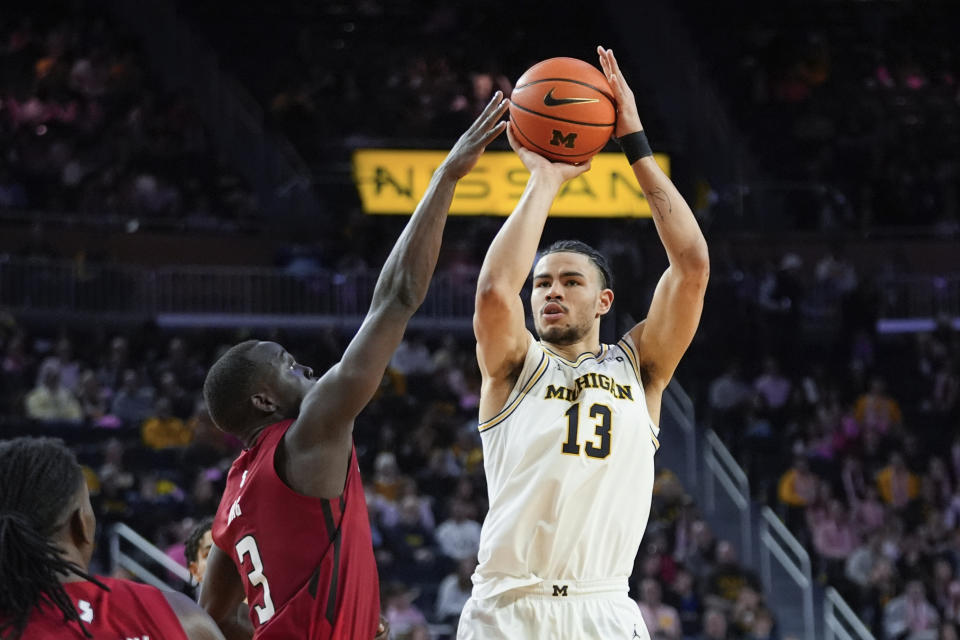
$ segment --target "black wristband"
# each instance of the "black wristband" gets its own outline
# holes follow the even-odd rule
[[[644,131],[641,130],[636,132],[620,137],[618,141],[630,164],[634,164],[639,159],[653,155],[653,153]]]

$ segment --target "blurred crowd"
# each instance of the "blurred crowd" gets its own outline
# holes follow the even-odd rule
[[[715,306],[723,296],[728,304],[721,314],[728,326],[718,333],[708,299],[701,345],[690,353],[696,376],[681,378],[694,388],[707,423],[721,436],[747,470],[755,497],[772,505],[814,558],[818,580],[836,587],[880,639],[955,638],[960,618],[960,336],[945,317],[931,332],[878,335],[873,327],[869,286],[842,256],[830,255],[805,271],[797,258],[785,256],[767,289],[719,285],[712,293]],[[792,319],[789,309],[807,307],[806,321],[817,306],[803,296],[820,280],[819,297],[838,295],[840,315],[832,319],[833,331],[805,331],[803,313]],[[727,275],[729,283],[741,283],[749,278]]]
[[[219,0],[203,3],[178,2],[178,8],[209,36],[219,49],[230,52],[228,62],[270,113],[275,124],[285,132],[309,161],[327,164],[341,150],[367,144],[443,148],[463,132],[498,89],[509,95],[515,82],[530,65],[552,56],[575,56],[597,63],[595,47],[609,37],[604,12],[590,5],[569,5],[562,11],[543,11],[538,5],[494,0],[478,5],[430,0],[424,2],[368,0],[357,2],[338,0],[318,4],[279,0],[267,17],[254,7],[235,7],[235,3]],[[656,128],[657,120],[652,108],[644,108],[645,122]]]
[[[73,13],[57,2],[13,2],[0,17],[0,201],[0,210],[29,210],[105,217],[112,215],[175,228],[232,228],[256,214],[257,205],[250,191],[230,168],[221,164],[187,95],[162,91],[148,71],[148,65],[135,42],[102,16]]]
[[[960,8],[955,2],[815,2],[741,3],[718,15],[702,0],[684,0],[677,4],[694,35],[701,63],[718,84],[729,109],[748,138],[769,179],[813,189],[790,189],[783,203],[802,228],[863,229],[881,225],[934,226],[942,233],[957,234],[960,167],[955,150],[960,142],[960,51],[953,31],[960,18]]]

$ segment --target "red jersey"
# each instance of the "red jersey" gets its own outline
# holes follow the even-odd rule
[[[279,478],[274,465],[276,449],[293,420],[288,420],[266,427],[252,448],[242,452],[232,465],[212,529],[214,544],[231,556],[242,577],[256,640],[279,638],[372,640],[376,635],[380,611],[378,574],[374,557],[367,508],[355,448],[352,452],[342,496],[330,500],[304,496],[291,489]]]
[[[187,636],[163,592],[152,586],[106,577],[97,578],[111,590],[106,591],[90,581],[68,582],[63,586],[85,627],[96,640],[187,640]],[[65,622],[59,609],[48,604],[35,610],[29,621],[22,640],[65,640],[86,638],[78,622]]]

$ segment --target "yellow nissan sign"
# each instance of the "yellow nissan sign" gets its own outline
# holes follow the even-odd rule
[[[368,214],[411,214],[427,187],[433,173],[447,155],[445,151],[429,151],[362,149],[354,152],[352,162],[353,179],[360,194],[364,211]],[[650,217],[650,208],[624,155],[611,152],[594,156],[590,171],[565,184],[551,210],[551,216],[582,217]],[[458,184],[451,208],[451,215],[509,215],[519,199],[530,175],[514,152],[487,151],[480,159],[476,167]],[[669,176],[669,157],[663,154],[654,154],[658,164]]]

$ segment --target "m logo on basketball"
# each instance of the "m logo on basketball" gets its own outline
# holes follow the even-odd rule
[[[568,597],[568,585],[553,585],[553,596],[559,596]]]
[[[556,146],[564,146],[568,148],[574,148],[575,144],[575,140],[578,134],[575,131],[564,135],[562,131],[554,129],[552,132],[552,138],[549,144]]]

